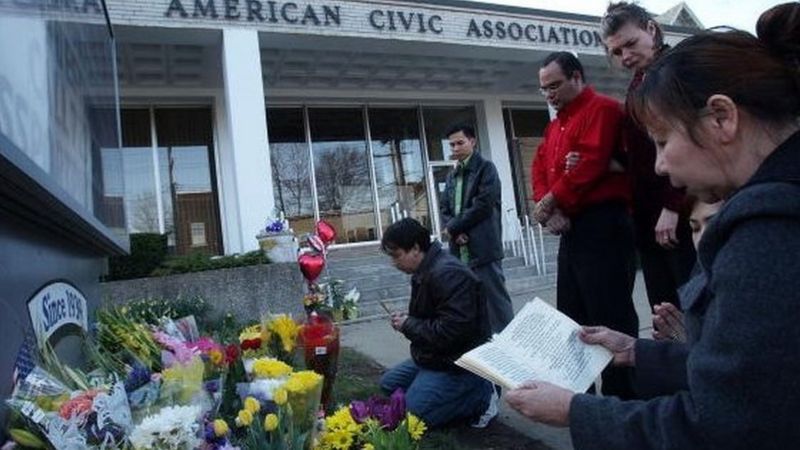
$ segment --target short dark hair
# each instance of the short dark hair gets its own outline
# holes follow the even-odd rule
[[[389,253],[399,249],[406,251],[411,250],[416,244],[422,252],[427,252],[431,244],[431,232],[416,220],[412,218],[404,218],[394,223],[387,228],[384,233],[381,242],[381,248],[383,252]]]
[[[621,1],[623,2],[610,3],[601,19],[600,24],[602,38],[604,39],[618,32],[624,26],[629,23],[634,25],[644,30],[652,22],[656,30],[654,38],[654,44],[656,49],[661,48],[664,44],[663,32],[659,24],[654,20],[652,15],[645,9],[637,4]]]
[[[461,132],[468,138],[474,139],[476,137],[474,128],[472,126],[465,123],[460,123],[450,127],[446,132],[446,136],[448,137],[459,132]]]
[[[568,78],[571,78],[575,71],[579,72],[582,80],[585,84],[586,80],[584,69],[578,58],[573,53],[561,51],[559,52],[554,52],[548,55],[542,62],[541,69],[555,61],[561,69],[563,74]]]

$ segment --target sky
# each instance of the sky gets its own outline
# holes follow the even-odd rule
[[[772,6],[788,1],[786,0],[687,0],[685,2],[706,28],[724,25],[731,26],[754,33],[756,20],[761,13]],[[475,0],[476,3],[492,3],[583,14],[601,16],[609,2],[609,0]],[[661,14],[680,2],[680,0],[641,0],[637,2],[652,13]]]

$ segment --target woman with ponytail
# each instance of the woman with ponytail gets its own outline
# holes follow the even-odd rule
[[[615,355],[612,364],[635,367],[635,384],[644,400],[629,401],[571,392],[536,379],[506,395],[510,405],[533,420],[570,428],[575,449],[797,449],[800,438],[800,148],[800,3],[792,1],[764,12],[758,23],[758,38],[741,31],[705,32],[686,39],[654,62],[628,104],[633,116],[647,128],[657,147],[656,171],[705,202],[726,201],[708,226],[698,249],[700,272],[681,293],[689,342],[639,340],[603,327],[584,327],[581,337],[585,342],[605,346]]]

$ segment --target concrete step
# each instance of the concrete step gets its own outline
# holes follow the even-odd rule
[[[349,279],[345,278],[345,288],[348,290],[354,287],[358,288],[362,301],[374,300],[388,298],[395,296],[410,295],[410,289],[409,276],[402,273],[393,268],[388,268],[396,272],[379,275]],[[504,274],[508,283],[514,280],[524,280],[538,276],[535,266],[519,266],[504,270]],[[547,272],[551,274],[556,274],[556,263],[547,263]]]
[[[344,265],[338,260],[329,260],[325,271],[322,275],[360,283],[368,283],[377,282],[376,277],[396,276],[394,274],[405,275],[392,266],[388,259],[381,261],[374,261],[370,258],[364,258],[365,265],[351,265],[354,261],[346,261],[349,265]],[[520,267],[524,267],[524,258],[521,256],[517,257],[504,258],[503,265],[504,270],[508,270]],[[380,285],[384,281],[379,281]]]
[[[556,280],[555,274],[546,275],[533,277],[507,282],[507,287],[511,296],[514,297],[522,295],[533,295],[538,292],[551,289],[555,286]],[[359,316],[358,321],[369,320],[388,316],[385,311],[378,301],[378,299],[365,299],[362,294],[362,298],[359,305]],[[405,294],[397,296],[389,296],[379,299],[392,311],[403,311],[407,310],[410,293],[410,287]]]

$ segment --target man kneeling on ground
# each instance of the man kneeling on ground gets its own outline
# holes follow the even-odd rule
[[[410,351],[412,358],[389,370],[381,379],[381,388],[388,394],[401,387],[406,393],[406,403],[409,410],[420,417],[431,427],[438,427],[458,420],[479,418],[472,426],[485,427],[497,413],[496,397],[490,383],[454,365],[454,361],[464,353],[486,341],[490,334],[486,302],[481,292],[479,280],[460,260],[443,250],[440,242],[430,242],[430,232],[417,221],[407,218],[388,226],[382,240],[382,250],[391,257],[396,268],[411,275],[412,290],[408,313],[394,312],[391,317],[391,326],[410,340]]]

